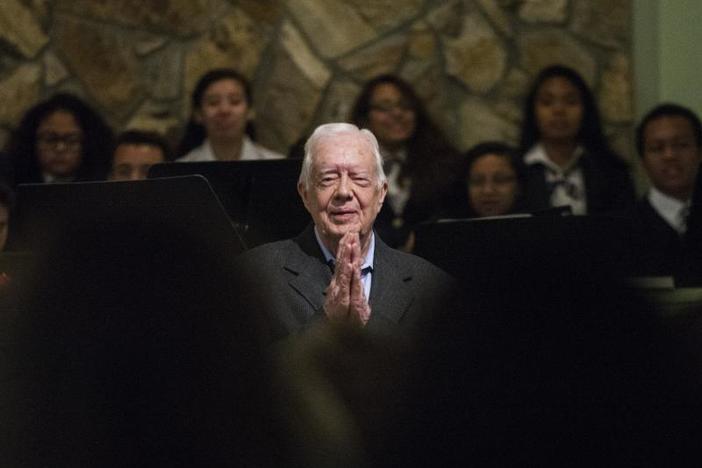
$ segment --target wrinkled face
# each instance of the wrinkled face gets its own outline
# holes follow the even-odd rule
[[[58,177],[69,177],[75,175],[79,168],[82,160],[83,138],[83,132],[73,114],[66,111],[55,111],[44,119],[37,128],[37,144],[36,149],[39,166],[42,172]]]
[[[488,216],[497,216],[509,213],[512,209],[519,191],[516,172],[505,156],[493,154],[487,154],[474,161],[471,167],[468,182],[468,195],[471,207],[476,214],[481,217]]]
[[[248,103],[243,85],[237,80],[226,78],[213,83],[206,89],[199,107],[195,113],[195,120],[204,126],[208,137],[212,140],[218,141],[237,140],[242,138],[248,121],[251,116],[251,110]]]
[[[156,146],[148,144],[128,144],[120,144],[114,152],[110,180],[143,180],[147,178],[148,171],[151,166],[158,163],[164,162],[164,156],[160,148]]]
[[[375,161],[370,144],[355,134],[340,134],[320,139],[312,150],[314,156],[311,167],[309,189],[303,183],[297,186],[306,208],[310,212],[321,238],[333,253],[340,238],[348,231],[359,232],[362,247],[369,238],[376,217],[383,203],[387,189],[387,183],[379,187]]]
[[[538,89],[535,101],[535,114],[537,127],[542,141],[553,141],[558,142],[575,140],[581,127],[584,109],[580,92],[570,81],[563,77],[556,76],[545,80]]]
[[[1,204],[0,205],[0,252],[4,249],[7,239],[8,233],[8,229],[9,211],[7,207]]]
[[[682,116],[664,116],[648,122],[643,133],[643,155],[642,162],[651,182],[657,189],[666,194],[684,201],[691,196],[694,186],[695,180],[702,156],[702,149],[697,145],[693,128],[690,122]]]
[[[370,100],[370,108],[368,118],[368,127],[378,140],[380,145],[389,149],[398,149],[405,145],[415,131],[415,124],[416,116],[411,104],[394,84],[384,83],[375,87]]]

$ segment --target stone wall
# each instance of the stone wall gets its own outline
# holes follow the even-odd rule
[[[630,0],[183,0],[1,0],[0,9],[0,142],[32,103],[61,89],[76,92],[97,107],[118,131],[127,127],[149,127],[176,137],[187,116],[190,91],[198,77],[209,68],[227,66],[238,68],[253,79],[259,141],[280,152],[320,122],[345,119],[363,81],[385,71],[399,74],[414,84],[438,122],[462,150],[483,139],[516,140],[523,96],[530,79],[543,66],[557,61],[578,69],[595,90],[613,145],[629,155],[632,107]]]

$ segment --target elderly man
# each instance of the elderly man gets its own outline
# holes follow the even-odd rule
[[[373,231],[373,224],[385,198],[387,185],[377,141],[371,132],[346,123],[333,123],[319,126],[306,143],[304,159],[297,189],[314,222],[296,238],[264,245],[246,252],[241,259],[246,276],[256,282],[253,292],[257,304],[263,303],[268,314],[272,338],[277,339],[300,332],[316,321],[323,320],[351,322],[375,331],[388,332],[412,326],[426,310],[436,306],[448,295],[452,281],[451,277],[423,259],[391,249]]]
[[[635,273],[649,275],[671,275],[676,273],[684,255],[684,239],[687,229],[687,220],[696,177],[702,158],[702,127],[699,119],[690,109],[674,104],[662,104],[651,110],[643,119],[637,130],[637,149],[652,186],[646,195],[638,204],[633,214],[633,231],[632,246],[634,250]]]

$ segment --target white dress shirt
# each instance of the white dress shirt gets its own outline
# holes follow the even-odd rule
[[[570,206],[574,215],[583,215],[587,213],[586,189],[583,172],[579,163],[584,151],[579,145],[574,152],[570,162],[564,167],[557,165],[547,155],[543,145],[538,144],[531,148],[524,158],[525,163],[529,166],[539,164],[544,167],[546,184],[553,187],[550,199],[551,207]]]
[[[682,235],[686,232],[687,226],[687,216],[689,212],[690,202],[689,200],[685,202],[665,194],[654,187],[651,187],[647,196],[649,202],[655,211],[677,232]]]
[[[255,143],[247,136],[245,135],[242,141],[242,146],[239,160],[256,160],[283,159],[285,156]],[[209,140],[207,138],[201,145],[193,149],[185,155],[177,159],[176,162],[194,162],[217,161],[217,160]]]

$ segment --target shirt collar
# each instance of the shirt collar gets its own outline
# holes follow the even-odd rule
[[[360,270],[365,270],[369,268],[372,272],[373,267],[375,244],[375,238],[374,233],[372,230],[368,250],[365,257]],[[317,227],[315,224],[314,229],[315,237],[320,248],[321,249],[325,259],[325,263],[330,264],[330,262],[335,263],[335,257],[322,241],[317,229]]]
[[[571,159],[564,169],[562,168],[551,160],[548,156],[542,144],[538,143],[529,150],[524,157],[524,161],[527,165],[542,164],[554,172],[564,174],[574,169],[578,164],[584,152],[583,146],[577,146],[573,153]]]
[[[256,148],[253,142],[246,133],[242,139],[241,152],[238,160],[243,160],[258,159]],[[206,160],[212,160],[216,162],[217,158],[212,147],[211,141],[206,137],[200,148],[204,155]]]
[[[650,203],[662,218],[677,230],[679,231],[684,228],[680,225],[680,220],[679,218],[681,210],[688,206],[689,206],[689,200],[685,202],[670,196],[664,193],[652,186],[649,191],[648,195],[648,199]]]

